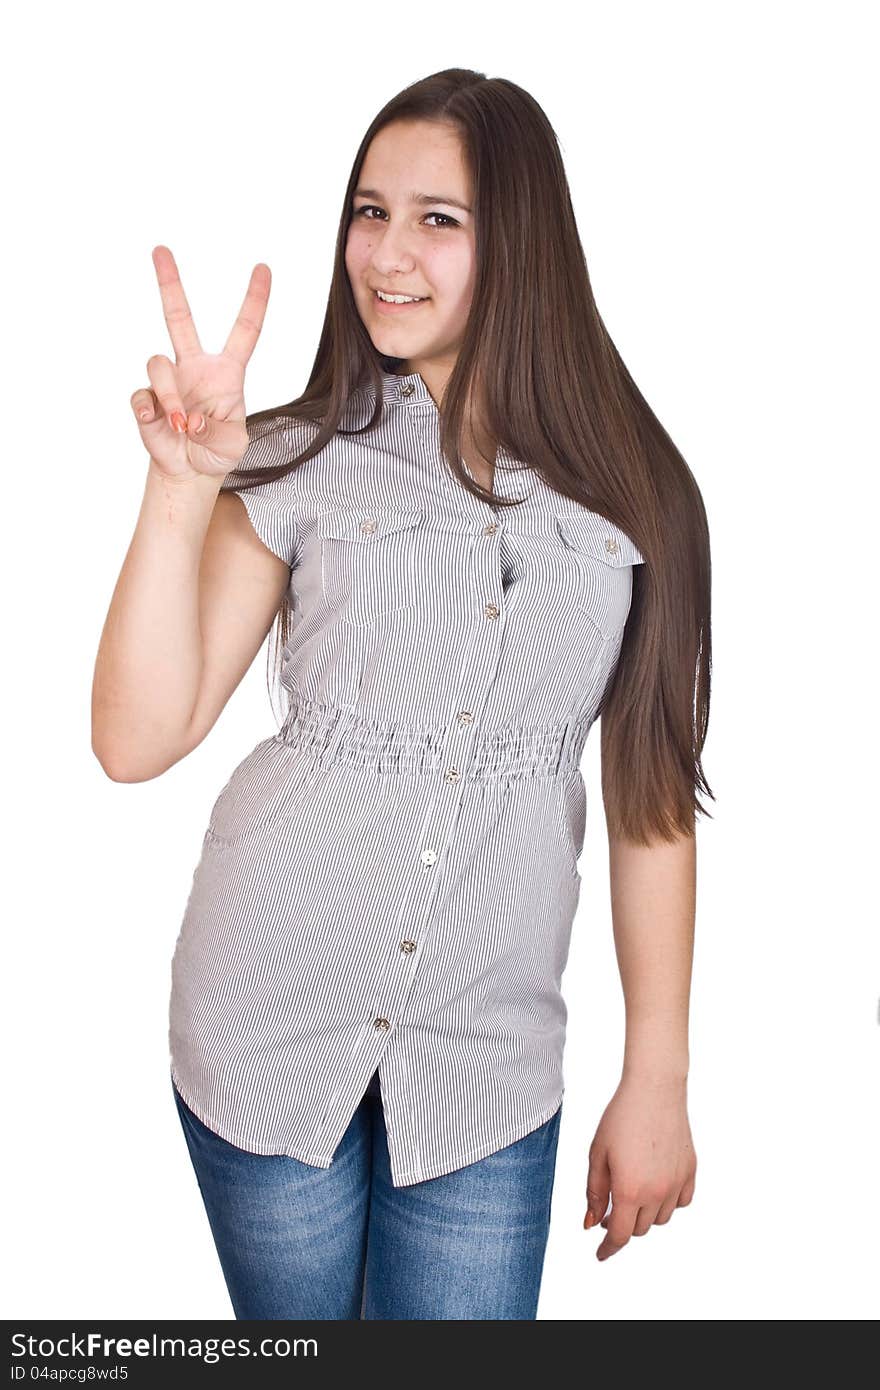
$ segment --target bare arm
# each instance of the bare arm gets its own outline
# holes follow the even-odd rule
[[[623,1075],[682,1081],[687,1077],[689,1063],[688,1020],[694,939],[696,884],[696,846],[694,837],[682,837],[673,844],[660,843],[646,847],[615,839],[609,839],[609,861],[614,939],[626,1006],[626,1032]]]
[[[626,1034],[621,1082],[603,1114],[590,1149],[585,1227],[601,1224],[606,1233],[595,1254],[600,1261],[618,1252],[634,1236],[644,1235],[654,1225],[665,1225],[676,1208],[689,1205],[695,1189],[696,1159],[687,1110],[687,1079],[689,1067],[688,1019],[695,918],[696,845],[694,836],[644,847],[609,836],[609,857],[614,938],[626,1007]]]
[[[290,576],[290,568],[258,539],[240,499],[232,493],[219,493],[221,477],[198,476],[175,480],[161,474],[150,465],[137,526],[112,597],[99,646],[92,689],[92,748],[106,773],[116,781],[142,781],[158,776],[193,749],[207,734],[260,649],[279,607]]]

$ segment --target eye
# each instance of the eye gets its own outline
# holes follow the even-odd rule
[[[364,215],[368,213],[378,212],[383,215],[382,210],[373,205],[362,205],[354,209],[354,217],[364,217],[364,220],[376,220],[373,216],[367,217]],[[438,218],[442,219],[444,224],[454,227],[460,224],[449,215],[437,212],[424,215],[427,218]],[[444,229],[442,227],[434,229]]]

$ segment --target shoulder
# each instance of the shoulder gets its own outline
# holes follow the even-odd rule
[[[274,493],[279,499],[284,496],[294,497],[296,490],[296,468],[277,477],[254,482],[253,476],[267,469],[280,469],[293,464],[296,459],[314,441],[320,426],[315,422],[284,414],[276,410],[261,412],[247,419],[248,446],[238,465],[225,476],[220,490],[235,490],[243,486],[254,486],[256,490]]]

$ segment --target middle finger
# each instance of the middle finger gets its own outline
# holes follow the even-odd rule
[[[633,1231],[634,1236],[642,1236],[646,1234],[654,1223],[660,1209],[659,1203],[656,1205],[644,1206],[640,1207]]]

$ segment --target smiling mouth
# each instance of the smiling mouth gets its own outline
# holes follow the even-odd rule
[[[375,302],[385,308],[397,309],[414,307],[419,304],[427,302],[429,297],[419,297],[396,295],[387,295],[377,290],[372,291]]]

